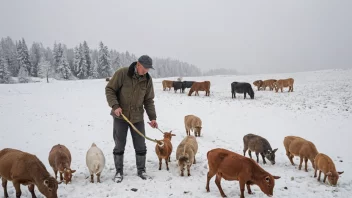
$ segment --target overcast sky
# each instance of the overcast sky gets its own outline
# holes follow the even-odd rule
[[[204,71],[213,68],[232,68],[241,72],[252,73],[262,73],[285,72],[326,69],[333,68],[352,68],[352,0],[294,0],[288,1],[276,0],[255,1],[215,0],[177,0],[173,1],[161,0],[136,1],[132,0],[113,0],[109,1],[101,0],[60,0],[55,1],[43,0],[0,0],[0,37],[10,36],[14,41],[24,37],[28,45],[35,41],[41,42],[52,49],[54,41],[65,43],[69,47],[73,47],[85,39],[91,48],[97,48],[100,40],[110,48],[121,52],[126,50],[139,56],[145,54],[155,57],[168,57],[181,60],[196,65]]]

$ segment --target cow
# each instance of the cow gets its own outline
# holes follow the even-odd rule
[[[183,84],[184,89],[189,88],[191,88],[193,84],[195,81],[184,81],[182,82]],[[184,93],[184,90],[183,91]]]
[[[261,87],[262,89],[263,81],[261,80],[257,80],[252,83],[254,84],[252,85],[257,86],[258,92],[260,89]]]
[[[173,87],[176,94],[177,90],[180,90],[180,93],[183,93],[185,88],[183,87],[183,83],[180,81],[174,81],[173,83]]]
[[[251,99],[254,99],[254,92],[250,84],[245,82],[232,82],[231,85],[232,98],[236,98],[236,93],[244,93],[244,99],[246,99],[246,94],[248,93]]]
[[[294,80],[293,78],[289,78],[287,79],[282,79],[278,80],[275,82],[273,84],[274,88],[277,93],[280,88],[282,93],[283,92],[283,88],[285,87],[289,87],[288,93],[289,92],[293,92],[293,88]]]
[[[163,80],[162,83],[163,87],[163,91],[165,91],[168,87],[169,92],[171,89],[172,86],[173,88],[173,83],[174,81],[167,80]]]
[[[188,96],[191,96],[194,91],[196,96],[197,95],[199,96],[198,90],[199,91],[204,91],[206,92],[206,96],[209,96],[210,94],[210,81],[206,81],[202,82],[194,82],[193,85],[192,85],[190,90]]]
[[[208,193],[210,191],[209,186],[209,181],[215,174],[216,176],[215,182],[219,190],[222,197],[226,197],[223,191],[220,183],[222,178],[231,181],[235,180],[239,181],[241,196],[239,197],[244,198],[244,194],[245,186],[247,186],[248,194],[252,194],[250,186],[254,184],[259,186],[262,192],[269,196],[269,197],[273,196],[273,191],[275,184],[275,179],[279,179],[279,176],[274,176],[269,173],[262,168],[252,159],[243,156],[234,152],[225,149],[219,148],[210,150],[207,154],[208,164],[209,170],[207,174],[207,178],[206,189]]]

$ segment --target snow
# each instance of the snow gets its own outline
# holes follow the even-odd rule
[[[206,154],[211,149],[221,147],[243,155],[243,136],[252,133],[265,137],[273,148],[278,148],[275,165],[268,164],[263,165],[260,158],[260,165],[273,175],[282,176],[275,182],[274,197],[352,197],[352,175],[348,168],[352,166],[350,147],[352,115],[352,70],[325,70],[309,72],[235,76],[186,77],[182,80],[211,81],[211,90],[210,97],[206,97],[204,92],[200,92],[200,96],[187,96],[188,89],[182,94],[171,91],[162,91],[161,79],[154,79],[156,97],[155,101],[159,127],[165,131],[172,130],[176,135],[172,140],[174,150],[171,158],[170,171],[167,171],[163,160],[162,170],[158,171],[158,159],[155,153],[155,143],[147,141],[147,173],[154,179],[145,181],[136,176],[136,169],[133,145],[129,134],[126,146],[124,168],[125,175],[123,183],[117,184],[111,180],[115,173],[112,152],[114,145],[112,130],[113,121],[105,97],[105,79],[72,81],[51,81],[47,84],[45,79],[37,83],[0,85],[0,148],[16,148],[36,155],[43,162],[50,174],[54,174],[48,162],[48,155],[51,147],[58,143],[66,145],[70,149],[73,159],[71,168],[77,170],[73,177],[71,185],[59,184],[58,197],[220,197],[219,191],[215,184],[215,176],[210,182],[210,193],[206,192],[205,187],[208,168]],[[346,171],[339,179],[338,187],[332,187],[316,180],[311,164],[308,164],[308,173],[297,168],[299,160],[295,157],[296,167],[290,164],[283,145],[283,138],[288,135],[300,136],[314,142],[319,151],[332,157],[338,171]],[[186,134],[183,122],[184,116],[188,114],[198,115],[204,121],[201,137],[197,138],[199,149],[196,157],[197,163],[191,167],[191,177],[181,177],[175,159],[175,150]],[[255,99],[243,99],[243,94],[238,94],[236,99],[231,98],[230,83],[234,81],[251,82],[259,79],[284,78],[295,78],[294,93],[288,93],[286,88],[284,92],[260,91],[255,90]],[[94,141],[103,150],[106,160],[106,165],[101,177],[101,183],[90,183],[89,172],[85,162],[86,153]],[[239,182],[222,180],[222,187],[227,197],[238,197],[240,193]],[[162,133],[146,125],[146,135],[152,138],[162,139]],[[253,196],[245,192],[245,197],[266,197],[257,186],[252,186]],[[9,197],[15,197],[15,191],[11,181],[8,185]],[[21,185],[22,197],[31,197],[27,187]],[[40,193],[36,188],[37,197],[43,197]],[[0,196],[4,195],[1,187]],[[136,187],[136,192],[132,191]]]

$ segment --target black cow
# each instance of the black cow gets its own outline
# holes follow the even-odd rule
[[[175,81],[173,82],[173,86],[175,93],[176,93],[178,89],[180,89],[180,93],[183,93],[185,88],[183,87],[183,83],[180,81]]]
[[[182,91],[183,93],[186,88],[191,88],[193,84],[195,81],[185,81],[181,82],[183,83],[183,89]]]
[[[246,99],[246,94],[248,93],[252,100],[253,98],[254,100],[254,92],[251,86],[251,84],[243,82],[233,82],[232,84],[231,82],[232,98],[236,98],[236,93],[244,93],[244,99]]]

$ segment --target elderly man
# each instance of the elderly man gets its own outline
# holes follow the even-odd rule
[[[130,129],[135,152],[137,171],[138,176],[145,180],[147,178],[145,165],[147,148],[146,149],[145,139],[136,132],[120,115],[122,113],[134,124],[137,129],[145,135],[144,110],[145,109],[150,121],[151,127],[155,128],[158,126],[156,120],[156,114],[154,102],[154,91],[152,79],[148,73],[149,69],[154,69],[152,65],[152,60],[148,55],[144,55],[139,58],[137,62],[133,62],[130,66],[118,69],[110,80],[105,89],[106,96],[108,104],[112,109],[111,114],[113,117],[113,137],[115,142],[115,146],[113,150],[116,173],[114,179],[115,182],[120,183],[123,179],[123,164],[127,133],[129,127]]]

